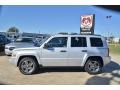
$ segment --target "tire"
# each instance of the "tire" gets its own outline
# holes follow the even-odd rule
[[[94,75],[97,74],[101,73],[102,69],[102,65],[99,59],[98,61],[97,59],[93,58],[94,59],[89,59],[86,63],[84,67],[84,70],[90,74]]]
[[[37,72],[38,68],[38,64],[35,60],[34,58],[30,57],[24,57],[26,58],[22,58],[21,61],[20,61],[18,66],[21,73],[25,75],[31,75]]]

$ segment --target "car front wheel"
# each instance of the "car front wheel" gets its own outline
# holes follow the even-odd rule
[[[18,67],[19,67],[20,72],[25,75],[29,75],[33,74],[37,71],[38,65],[34,59],[35,58],[28,57],[24,57],[26,58],[22,58],[20,62]]]

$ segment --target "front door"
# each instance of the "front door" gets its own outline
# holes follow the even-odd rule
[[[67,45],[68,47],[67,43],[68,39],[67,37],[55,37],[53,38],[49,41],[46,43],[49,47],[47,48],[43,48],[42,50],[42,54],[41,59],[43,66],[66,66],[67,65],[68,53],[68,49]]]

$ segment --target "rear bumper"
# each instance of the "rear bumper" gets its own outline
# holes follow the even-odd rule
[[[110,56],[108,57],[103,57],[103,60],[104,66],[111,62],[111,57]]]

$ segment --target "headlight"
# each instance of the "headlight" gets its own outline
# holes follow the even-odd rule
[[[15,49],[15,47],[10,47],[9,50],[13,51],[11,50]]]

